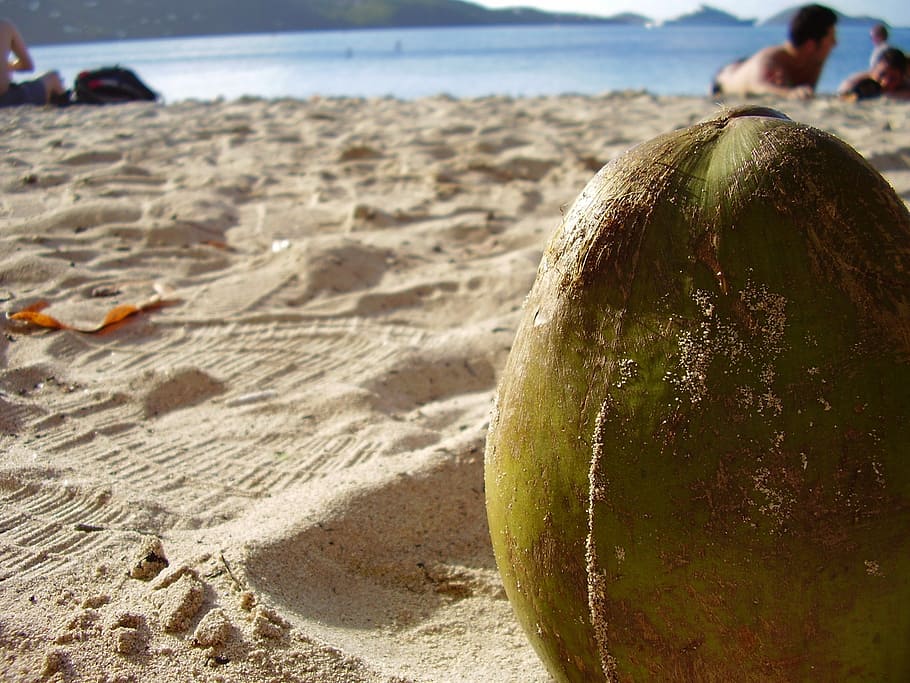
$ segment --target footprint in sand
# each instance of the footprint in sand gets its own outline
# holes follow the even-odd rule
[[[377,284],[382,278],[388,268],[388,253],[384,250],[347,240],[338,240],[333,238],[326,244],[312,243],[305,248],[291,253],[297,260],[299,276],[296,286],[284,293],[284,301],[291,306],[299,306],[318,296],[329,296],[367,289]]]
[[[406,412],[423,405],[443,400],[457,395],[492,389],[495,383],[495,371],[489,358],[476,354],[470,354],[455,343],[446,348],[427,348],[399,354],[370,378],[361,385],[374,395],[378,409],[394,413]]]
[[[164,198],[150,203],[146,212],[146,217],[152,223],[146,228],[145,242],[147,246],[180,248],[201,243],[217,245],[225,245],[227,241],[226,231],[238,223],[238,212],[235,206],[225,199],[205,193],[197,194],[187,192],[176,198]]]
[[[448,459],[429,471],[401,478],[386,486],[348,499],[337,515],[299,533],[255,548],[245,562],[245,570],[259,591],[272,598],[285,611],[336,626],[367,629],[398,624],[407,613],[409,625],[429,617],[434,610],[476,594],[494,594],[503,599],[488,541],[482,490],[482,454],[479,444],[456,458]]]
[[[193,406],[226,392],[225,384],[197,368],[187,368],[173,371],[161,375],[149,373],[136,380],[134,384],[135,391],[144,393],[142,400],[145,417],[150,418],[159,417],[169,412]]]

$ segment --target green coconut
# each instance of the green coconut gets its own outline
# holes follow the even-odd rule
[[[545,250],[496,398],[487,443],[485,470],[487,513],[497,564],[516,615],[549,671],[558,681],[907,681],[910,672],[910,214],[891,186],[858,154],[839,139],[766,108],[738,109],[643,144],[600,170],[579,196]]]

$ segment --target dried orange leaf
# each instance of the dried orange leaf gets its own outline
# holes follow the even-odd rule
[[[137,305],[125,304],[124,305],[120,305],[110,310],[105,317],[101,325],[102,328],[120,321],[131,315],[141,310]]]
[[[31,305],[18,312],[9,315],[10,319],[46,328],[72,330],[87,333],[96,333],[112,326],[139,312],[161,307],[175,301],[164,301],[158,293],[143,301],[135,304],[121,304],[109,310],[100,324],[92,326],[65,323],[47,314],[41,313],[49,304],[43,301]]]
[[[36,311],[26,309],[17,313],[11,315],[10,318],[18,321],[27,322],[39,326],[54,329],[67,329],[65,325],[53,317]]]

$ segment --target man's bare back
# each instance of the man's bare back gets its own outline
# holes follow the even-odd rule
[[[821,65],[802,65],[788,44],[766,47],[747,59],[730,64],[723,68],[716,78],[717,83],[722,93],[739,95],[760,94],[772,94],[787,97],[811,97],[821,71]]]

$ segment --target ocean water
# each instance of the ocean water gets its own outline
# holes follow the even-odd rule
[[[645,90],[656,94],[707,95],[712,76],[722,65],[766,45],[783,41],[785,29],[780,26],[738,27],[639,27],[587,25],[575,26],[400,29],[265,34],[91,43],[32,48],[39,71],[58,69],[68,83],[83,69],[114,64],[129,66],[168,102],[190,99],[236,98],[243,96],[282,97],[336,96],[413,98],[443,94],[459,97],[495,95],[526,96],[572,93],[597,94],[610,91]],[[824,69],[818,91],[832,94],[844,77],[866,68],[871,46],[866,27],[840,27],[838,44]],[[891,43],[910,48],[910,28],[893,30]]]

